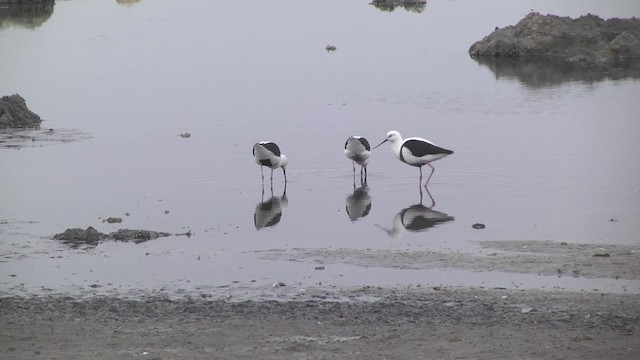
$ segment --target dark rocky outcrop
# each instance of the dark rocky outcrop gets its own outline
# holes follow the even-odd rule
[[[54,239],[61,240],[72,247],[78,247],[86,245],[96,245],[105,240],[130,241],[135,243],[139,243],[158,238],[172,235],[168,233],[145,230],[139,230],[119,229],[118,231],[107,234],[101,233],[94,228],[90,226],[85,230],[78,228],[70,228],[59,234],[53,236]]]
[[[17,128],[36,128],[40,126],[42,120],[38,115],[29,110],[24,99],[18,94],[7,96],[3,96],[0,100],[0,129]]]
[[[155,239],[161,237],[166,237],[172,234],[161,232],[152,231],[146,230],[138,230],[120,229],[117,231],[109,234],[109,237],[119,241],[133,241],[137,243],[143,242],[149,240]]]
[[[523,58],[535,58],[562,61],[592,66],[609,65],[613,64],[622,65],[631,64],[640,61],[640,19],[635,18],[625,19],[614,18],[606,20],[594,15],[587,15],[574,19],[552,15],[542,15],[533,11],[515,25],[496,30],[482,40],[475,43],[469,48],[469,54],[473,57],[497,57],[514,59]]]
[[[82,245],[86,244],[90,245],[94,245],[98,243],[103,239],[107,238],[107,235],[99,232],[94,228],[90,226],[85,230],[78,228],[70,228],[66,230],[62,233],[54,235],[54,239],[62,240],[69,244],[73,244]]]

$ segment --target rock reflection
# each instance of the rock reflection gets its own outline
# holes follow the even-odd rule
[[[406,231],[413,232],[421,232],[446,222],[453,221],[454,217],[442,212],[437,211],[425,206],[421,203],[407,207],[396,214],[393,220],[392,228],[388,229],[378,225],[377,226],[389,234],[389,236],[394,239],[399,239]]]
[[[0,29],[13,26],[17,26],[32,29],[39,27],[49,19],[53,13],[55,2],[54,0],[43,0],[39,1],[24,1],[0,2]]]
[[[121,5],[130,6],[135,4],[139,2],[141,0],[116,0],[117,3]]]
[[[509,79],[516,79],[526,86],[533,88],[541,88],[573,81],[591,83],[609,79],[640,78],[640,61],[632,60],[611,65],[593,66],[584,66],[578,63],[573,63],[543,59],[533,59],[523,58],[515,59],[482,56],[472,58],[480,64],[492,70],[498,80],[502,77]]]
[[[353,190],[353,194],[348,195],[346,199],[346,211],[349,219],[353,222],[368,215],[371,209],[371,198],[369,194],[368,195],[369,188],[366,182],[362,183],[360,187],[356,187],[355,183],[354,181]]]
[[[422,13],[426,6],[426,0],[373,0],[370,4],[382,11],[390,12],[394,11],[396,7],[400,7],[405,9],[407,11],[418,13]]]
[[[84,140],[92,138],[89,134],[73,129],[8,129],[6,130],[0,130],[0,148],[19,150],[23,148],[41,147],[54,144],[62,143],[66,143]]]
[[[271,187],[271,195],[270,200],[264,201],[264,187],[262,193],[262,201],[256,205],[254,213],[254,224],[257,230],[274,226],[280,222],[283,209],[288,206],[288,199],[286,195],[286,183],[285,185],[282,196],[278,197],[273,195],[273,190]]]

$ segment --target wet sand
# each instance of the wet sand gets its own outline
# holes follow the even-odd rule
[[[318,293],[303,301],[250,301],[236,302],[198,298],[174,300],[158,297],[129,300],[110,297],[98,297],[79,301],[69,297],[5,298],[0,300],[0,346],[7,359],[110,359],[133,358],[156,359],[276,359],[285,358],[308,359],[599,359],[632,359],[640,349],[640,300],[639,296],[528,291],[463,289],[415,289],[408,290],[367,288],[358,290]],[[332,301],[334,295],[356,299],[364,297],[368,300]]]

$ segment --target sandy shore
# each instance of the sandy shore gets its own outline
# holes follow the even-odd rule
[[[409,289],[362,288],[350,290],[316,291],[300,301],[232,301],[199,297],[176,299],[149,297],[133,300],[111,297],[96,297],[80,300],[69,297],[7,297],[0,299],[0,348],[6,359],[116,359],[129,358],[152,359],[280,359],[285,358],[310,359],[632,359],[640,352],[640,297],[636,295],[527,291],[492,289],[415,288]]]

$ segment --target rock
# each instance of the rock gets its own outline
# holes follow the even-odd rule
[[[172,234],[146,230],[139,230],[119,229],[118,231],[107,234],[101,233],[92,227],[90,226],[85,230],[78,228],[70,228],[59,234],[53,236],[54,239],[61,240],[73,247],[78,247],[84,245],[96,245],[102,241],[110,239],[121,241],[132,241],[136,243],[140,243],[145,241],[162,237],[170,236]]]
[[[587,15],[574,19],[552,15],[542,15],[533,11],[515,25],[496,30],[485,38],[473,44],[469,49],[469,54],[473,57],[504,57],[513,59],[524,58],[537,58],[553,60],[559,60],[590,65],[600,65],[640,60],[640,19],[635,18],[625,19],[614,18],[606,20],[594,15]]]
[[[0,100],[0,129],[17,128],[38,128],[40,125],[42,120],[38,115],[29,110],[24,99],[18,94],[7,96],[3,96]]]
[[[123,221],[122,218],[118,217],[110,217],[104,220],[103,221],[103,222],[112,223],[121,223]]]
[[[117,231],[109,234],[109,237],[119,241],[134,241],[137,243],[161,237],[166,237],[172,234],[161,232],[152,231],[146,230],[138,230],[120,229]]]
[[[608,257],[612,256],[608,253],[597,253],[593,254],[593,257]]]
[[[477,229],[482,229],[486,228],[486,225],[481,223],[476,223],[472,225],[472,228]]]
[[[54,235],[54,239],[62,240],[67,243],[76,245],[89,244],[96,244],[103,239],[107,238],[107,235],[99,232],[93,227],[90,226],[85,230],[78,228],[69,228],[63,233],[58,234]]]

